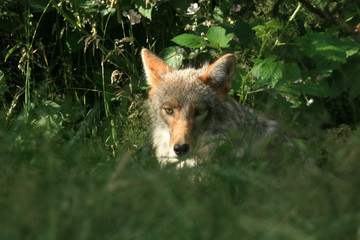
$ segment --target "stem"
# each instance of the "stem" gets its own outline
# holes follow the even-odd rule
[[[38,21],[35,29],[33,34],[30,46],[32,48],[33,43],[38,29],[40,23],[45,13],[49,7],[51,3],[51,1],[49,1],[49,2],[45,8],[44,9]]]
[[[240,96],[240,102],[243,104],[245,104],[247,97],[248,93],[249,92],[245,91],[245,87],[247,79],[249,78],[250,72],[251,71],[249,71],[246,76],[242,79],[241,91]]]
[[[276,40],[272,48],[272,50],[277,46],[280,44],[279,38],[280,39],[281,39],[285,33],[288,28],[288,27],[293,20],[294,20],[302,5],[303,4],[299,1],[297,6],[293,13],[286,24],[285,27],[280,35]]]
[[[26,63],[26,71],[25,88],[25,114],[28,118],[31,107],[31,102],[30,85],[31,74],[30,59],[30,54],[28,51],[28,55]]]
[[[286,26],[286,27],[290,24],[291,20],[292,22],[293,20],[300,9],[302,5],[301,2],[298,2],[298,5],[291,17],[290,17],[288,22]]]
[[[106,58],[106,54],[103,52],[102,51],[103,56],[102,57],[101,65],[102,75],[102,80],[103,94],[105,113],[106,117],[109,119],[110,113],[109,104],[107,100],[106,93],[106,89],[104,67],[104,62]],[[109,14],[106,20],[105,25],[103,30],[103,34],[102,41],[105,42],[106,34],[106,32],[109,20],[111,16],[111,14]],[[113,7],[114,1],[115,0],[112,0],[111,4],[111,8]]]
[[[109,20],[110,20],[111,14],[112,13],[108,14],[108,15],[105,25],[103,32],[103,38],[104,40],[102,41],[105,41],[106,32]],[[112,10],[113,6],[115,0],[112,0],[111,3],[111,7],[110,7]]]
[[[132,64],[131,69],[132,67],[132,72],[135,72],[135,65],[136,67],[135,58],[135,52],[134,41],[133,28],[131,24],[130,25],[129,33],[131,44],[130,42],[131,46],[131,52],[132,60]]]
[[[108,119],[110,115],[109,105],[107,101],[106,94],[105,75],[104,77],[104,56],[101,62],[102,79],[103,95],[104,102],[105,114]]]
[[[31,75],[30,60],[32,46],[29,38],[31,33],[29,27],[27,19],[24,25],[25,29],[26,43],[26,58],[25,87],[25,117],[28,118],[31,105],[30,106],[31,101],[30,92],[30,79]],[[29,16],[30,12],[30,6],[28,2],[28,1],[24,3],[25,7],[25,11],[26,17]]]
[[[250,75],[250,70],[245,77],[243,79],[241,87],[240,102],[244,105],[247,99],[248,94],[257,92],[256,90],[254,91],[245,91],[245,88],[246,82]],[[257,57],[259,59],[261,58],[263,51],[265,48],[267,42],[267,38],[263,36],[262,41],[263,39],[260,51]],[[254,67],[257,65],[255,64],[253,67]]]
[[[251,94],[264,91],[266,89],[262,88],[257,89],[252,91],[248,91],[248,94]]]

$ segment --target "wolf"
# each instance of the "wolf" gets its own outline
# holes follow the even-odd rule
[[[150,88],[148,99],[146,103],[152,123],[152,139],[157,159],[162,166],[171,163],[180,166],[193,166],[204,161],[212,160],[212,153],[225,142],[230,142],[234,156],[240,157],[249,152],[254,151],[271,136],[275,134],[278,128],[277,122],[267,118],[248,107],[241,105],[227,94],[231,88],[236,65],[236,60],[234,54],[226,54],[210,65],[206,64],[201,69],[187,68],[178,70],[171,67],[150,51],[142,48],[141,55],[147,82]]]

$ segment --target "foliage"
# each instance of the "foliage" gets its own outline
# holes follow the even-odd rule
[[[358,157],[360,109],[360,63],[360,6],[357,1],[289,0],[276,1],[260,0],[200,0],[196,2],[168,0],[50,0],[15,1],[5,0],[0,2],[0,138],[1,144],[0,191],[0,239],[61,239],[65,238],[88,239],[230,239],[242,236],[246,239],[359,239]],[[147,90],[139,54],[143,46],[153,51],[173,67],[199,66],[227,53],[236,54],[237,68],[230,94],[243,104],[258,108],[283,121],[284,132],[297,132],[291,141],[305,153],[305,159],[314,163],[310,167],[283,149],[266,156],[260,154],[254,161],[234,159],[224,153],[229,145],[215,153],[225,158],[222,164],[209,163],[190,169],[159,168],[152,154],[148,133],[148,119],[143,106]]]

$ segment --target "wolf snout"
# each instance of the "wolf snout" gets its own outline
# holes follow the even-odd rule
[[[190,147],[189,146],[188,144],[175,144],[173,149],[177,156],[180,156],[187,153],[188,152]]]

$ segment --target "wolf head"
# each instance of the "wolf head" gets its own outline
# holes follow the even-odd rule
[[[208,123],[217,121],[211,121],[211,118],[216,118],[216,107],[224,101],[231,86],[235,69],[236,62],[234,54],[228,54],[220,58],[212,64],[199,69],[188,68],[181,70],[174,69],[168,65],[162,60],[147,49],[143,49],[141,53],[148,86],[150,86],[149,101],[148,101],[154,124],[153,138],[158,157],[163,157],[176,158],[187,153],[193,147],[198,146],[199,140],[199,136],[205,132],[205,128],[215,127]]]

